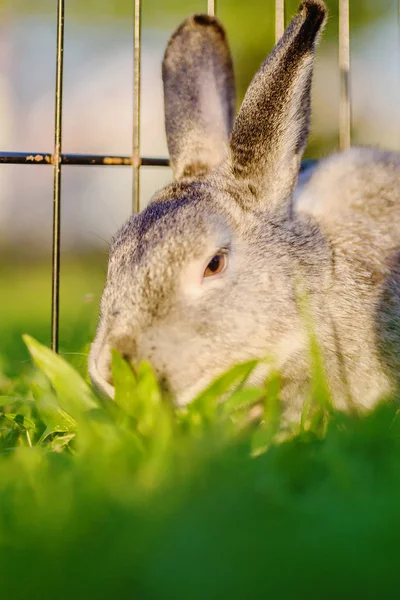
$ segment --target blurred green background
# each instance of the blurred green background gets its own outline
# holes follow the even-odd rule
[[[132,30],[133,2],[125,0],[67,0],[66,5],[64,116],[64,152],[130,154],[132,135]],[[50,337],[52,174],[51,167],[0,166],[0,355],[1,389],[12,388],[11,378],[24,373],[29,360],[20,335],[26,332],[47,344]],[[88,343],[94,333],[99,300],[106,270],[108,239],[130,213],[132,180],[129,168],[101,168],[65,167],[63,178],[60,350],[75,364],[84,366]],[[56,2],[52,0],[2,0],[0,11],[0,150],[51,152],[53,141],[56,18]],[[353,143],[366,143],[400,150],[399,96],[398,0],[351,0],[353,126]],[[167,156],[163,124],[160,67],[164,48],[170,34],[189,13],[205,11],[206,2],[181,0],[142,0],[142,155]],[[217,12],[227,29],[234,58],[239,103],[252,76],[274,43],[274,0],[218,0]],[[338,2],[328,0],[330,19],[319,51],[313,95],[313,121],[307,156],[319,157],[338,147],[339,75],[337,64]],[[141,179],[141,206],[145,205],[155,190],[170,179],[169,169],[143,169]],[[298,1],[286,1],[287,21],[295,11]]]

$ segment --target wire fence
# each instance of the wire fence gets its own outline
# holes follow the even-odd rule
[[[16,152],[0,152],[0,164],[52,165],[54,170],[53,203],[52,275],[51,346],[53,351],[58,352],[59,338],[59,326],[60,276],[61,186],[63,166],[73,165],[90,166],[129,166],[133,169],[132,203],[132,211],[136,213],[139,209],[140,167],[153,166],[164,167],[169,165],[168,158],[148,158],[140,155],[140,105],[141,37],[141,18],[142,0],[133,0],[133,115],[132,152],[131,156],[72,154],[62,154],[63,78],[64,32],[65,0],[57,0],[57,26],[54,144],[53,153],[32,152],[28,153]],[[339,0],[339,64],[341,83],[339,131],[340,149],[349,148],[351,141],[350,57],[349,0]],[[275,37],[277,41],[283,34],[285,24],[285,0],[275,0]],[[211,16],[216,14],[216,0],[207,0],[207,11]]]

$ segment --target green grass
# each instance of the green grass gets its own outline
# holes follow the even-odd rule
[[[37,598],[50,593],[59,598],[248,598],[366,598],[387,597],[397,589],[397,569],[400,532],[400,424],[395,406],[385,403],[368,416],[348,416],[332,411],[325,399],[315,397],[296,434],[279,431],[279,387],[273,382],[264,389],[246,390],[240,386],[255,364],[237,366],[184,411],[176,412],[161,395],[149,365],[143,364],[135,375],[118,356],[114,356],[114,372],[117,388],[115,403],[96,398],[82,377],[67,363],[30,338],[26,339],[38,369],[31,372],[31,392],[24,398],[2,397],[0,428],[0,560],[1,588],[5,598]],[[254,402],[263,404],[258,422],[249,422],[248,409]],[[235,386],[226,404],[219,404],[216,397]]]
[[[50,341],[51,297],[51,263],[50,258],[46,261],[18,262],[0,263],[0,278],[1,284],[0,307],[0,391],[5,388],[7,377],[10,385],[16,384],[20,386],[25,375],[30,373],[30,358],[22,339],[23,334],[28,333],[43,343],[49,345]],[[88,351],[88,344],[94,335],[98,313],[98,306],[105,277],[106,267],[106,255],[62,258],[61,267],[60,304],[60,351],[70,361],[83,371],[86,367],[85,357],[80,356]]]
[[[21,307],[27,294],[15,291],[14,306],[6,319],[14,360],[3,358],[9,369],[0,398],[0,598],[24,599],[51,596],[58,598],[174,599],[315,598],[383,598],[397,595],[400,536],[400,423],[395,402],[385,402],[369,415],[346,415],[332,410],[321,373],[316,372],[313,393],[300,422],[283,431],[280,421],[279,377],[276,373],[262,388],[248,390],[242,385],[256,364],[239,365],[223,376],[184,410],[178,411],[162,396],[149,365],[143,363],[134,374],[118,354],[112,359],[116,393],[115,403],[96,397],[87,383],[82,363],[76,371],[69,354],[59,358],[31,337],[24,338],[34,361],[23,362],[19,374],[16,369],[25,352],[10,333],[26,325],[31,334],[49,318],[40,304],[40,269],[31,273],[37,294],[29,318]],[[92,325],[82,324],[86,306],[75,302],[68,315],[69,341],[64,337],[63,348],[74,348],[87,343]],[[69,293],[75,300],[97,288],[95,269],[79,269],[70,262]],[[248,414],[255,403],[261,408],[253,421]],[[219,404],[218,397],[228,393],[228,400]],[[95,299],[87,314],[95,314]]]

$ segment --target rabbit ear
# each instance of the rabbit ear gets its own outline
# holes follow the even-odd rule
[[[252,207],[255,200],[258,208],[266,204],[286,210],[290,210],[290,197],[297,180],[302,152],[306,144],[310,119],[310,94],[316,39],[326,17],[327,12],[324,3],[318,0],[307,0],[300,5],[298,13],[293,19],[280,41],[255,76],[249,87],[234,126],[230,142],[230,167],[237,180],[243,181],[252,193]]]
[[[203,175],[220,163],[226,158],[229,138],[234,119],[235,89],[231,56],[224,30],[216,18],[205,15],[195,15],[185,20],[171,38],[166,50],[163,62],[164,104],[166,133],[171,164],[175,179]]]

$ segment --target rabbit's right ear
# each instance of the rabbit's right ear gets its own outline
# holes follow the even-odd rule
[[[297,181],[301,158],[307,140],[310,118],[310,106],[311,84],[316,40],[327,15],[325,4],[320,0],[305,0],[300,6],[298,12],[273,51],[263,64],[251,83],[245,97],[235,123],[230,142],[230,154],[229,167],[236,179],[246,185],[251,194],[245,196],[248,207],[262,210],[268,205],[280,211],[290,212],[291,195]]]
[[[167,47],[163,62],[164,105],[166,134],[172,169],[176,180],[186,177],[201,176],[222,162],[227,157],[227,148],[234,117],[235,99],[235,91],[232,61],[225,33],[219,21],[214,17],[203,15],[194,15],[184,21],[171,38]]]

